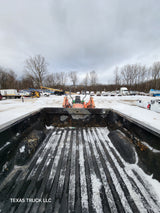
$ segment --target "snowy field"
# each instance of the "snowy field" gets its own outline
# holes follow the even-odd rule
[[[155,111],[150,111],[137,105],[137,100],[142,100],[142,102],[146,103],[154,99],[153,97],[141,96],[99,96],[101,97],[94,96],[94,100],[95,102],[96,108],[109,108],[128,116],[140,122],[145,124],[150,127],[159,132],[160,130],[160,113],[154,112]],[[0,101],[0,128],[4,127],[5,126],[10,122],[14,121],[28,114],[29,113],[36,111],[44,107],[62,107],[63,100],[64,96],[53,96],[53,95],[49,97],[31,98],[24,98],[24,102],[23,103],[21,99],[16,99],[4,100]],[[86,101],[90,98],[88,97],[90,96],[86,97]]]

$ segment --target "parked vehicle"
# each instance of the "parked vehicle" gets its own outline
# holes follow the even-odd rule
[[[96,96],[101,96],[101,95],[100,91],[97,91],[96,94]]]
[[[105,96],[109,96],[111,94],[109,92],[105,92]]]
[[[95,96],[95,95],[94,91],[91,91],[90,94],[90,96]]]
[[[89,95],[91,93],[88,91],[86,91],[86,95]]]
[[[152,96],[160,96],[160,90],[150,89],[149,93],[151,97]]]
[[[0,100],[2,100],[2,98],[3,98],[1,94],[0,95]]]
[[[54,92],[54,95],[59,95],[57,96],[65,95],[65,91],[58,91],[58,90]]]
[[[31,93],[31,97],[34,98],[40,98],[40,92],[38,91],[32,91]]]
[[[30,92],[23,90],[21,90],[17,93],[21,96],[26,97],[30,97],[31,96]]]
[[[110,94],[110,96],[115,96],[116,94],[115,90],[114,92],[113,90]]]
[[[42,96],[49,97],[50,95],[50,93],[46,91],[43,91],[39,94]]]
[[[20,95],[19,95],[16,89],[3,89],[1,90],[0,91],[1,95],[5,98],[10,99],[15,98],[19,98],[22,96]]]
[[[102,96],[105,96],[106,94],[105,90],[104,92],[103,90],[101,93]]]
[[[129,92],[127,88],[125,87],[121,87],[120,90],[120,95],[125,95],[123,96],[128,95],[129,95]]]
[[[151,105],[150,109],[153,111],[158,112],[160,113],[160,99],[156,100],[151,100],[150,105]]]
[[[136,91],[130,91],[129,94],[130,95],[134,96],[138,94],[137,93]]]

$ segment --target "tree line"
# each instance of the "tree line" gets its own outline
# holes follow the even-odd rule
[[[156,89],[160,89],[160,62],[158,61],[156,62],[155,62],[149,67],[139,64],[128,64],[121,67],[116,67],[114,71],[114,84],[118,87],[123,86],[121,85],[126,85],[130,90],[134,90],[148,92],[151,88]]]
[[[74,87],[78,84],[81,84],[85,86],[92,85],[96,85],[97,83],[97,78],[98,80],[97,74],[94,70],[86,74],[87,75],[83,78],[81,82],[79,82],[78,74],[76,71],[64,72],[49,73],[48,70],[48,65],[44,57],[40,55],[37,55],[33,57],[30,57],[25,61],[24,66],[24,70],[23,75],[21,79],[19,79],[14,71],[6,68],[0,67],[0,89],[11,89],[9,88],[17,89],[38,88],[41,86],[49,87],[54,88],[59,88],[64,89],[68,85],[66,84],[73,85]]]
[[[109,85],[103,85],[98,83],[98,76],[96,71],[92,71],[85,74],[84,79],[80,80],[77,71],[64,72],[60,72],[48,73],[48,65],[45,59],[42,55],[37,55],[33,57],[29,57],[24,64],[24,70],[23,75],[20,79],[13,70],[0,67],[0,89],[19,89],[36,88],[40,88],[40,86],[63,89],[66,90],[70,90],[70,86],[73,85],[72,90],[77,91],[83,90],[83,89],[95,91],[100,90],[100,91],[104,90],[108,91],[117,90],[122,86],[126,86],[130,90],[141,91],[148,92],[151,88],[156,89],[160,89],[160,62],[155,62],[149,67],[139,64],[128,64],[121,67],[116,67],[114,70],[114,83]]]

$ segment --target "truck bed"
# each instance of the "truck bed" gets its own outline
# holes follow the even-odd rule
[[[109,131],[107,127],[51,127],[46,138],[42,142],[33,156],[28,163],[23,166],[15,166],[13,170],[0,185],[0,212],[6,213],[11,212],[29,213],[52,212],[77,212],[75,213],[84,212],[114,212],[112,213],[121,212],[160,212],[160,203],[152,187],[147,180],[147,176],[137,164],[132,164],[125,162],[111,141],[108,137]]]

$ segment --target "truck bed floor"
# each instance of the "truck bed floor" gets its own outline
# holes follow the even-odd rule
[[[53,212],[77,212],[75,213],[84,212],[100,212],[122,212],[160,212],[160,204],[157,196],[148,182],[144,173],[136,164],[128,164],[123,160],[107,136],[109,132],[107,128],[96,127],[90,128],[71,128],[73,127],[62,128],[54,127],[35,153],[33,157],[27,165],[23,166],[16,166],[11,173],[3,182],[0,186],[0,212],[6,213],[11,212],[39,213],[44,212],[48,213]]]

